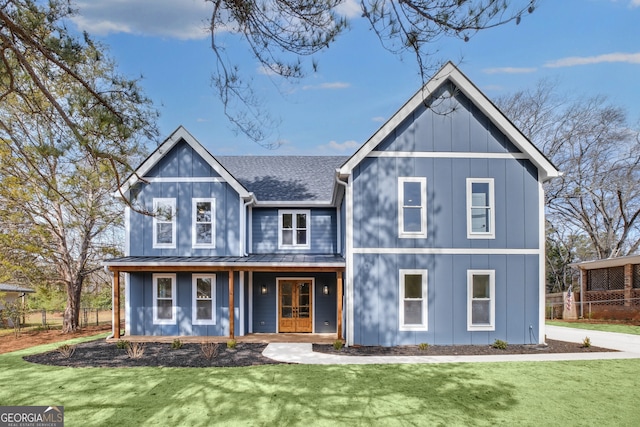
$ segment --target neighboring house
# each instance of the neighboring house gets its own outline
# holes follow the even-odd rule
[[[499,339],[514,343],[544,342],[544,197],[542,183],[558,175],[558,171],[457,68],[449,62],[351,157],[220,157],[211,155],[181,126],[138,169],[120,189],[135,205],[154,214],[150,216],[126,208],[126,256],[104,262],[114,275],[114,307],[119,307],[119,273],[125,272],[126,335],[179,336],[241,336],[253,333],[330,333],[352,345],[457,344],[488,344]],[[114,321],[114,338],[120,337],[119,320]]]
[[[4,309],[4,304],[9,304],[19,299],[21,300],[21,304],[24,306],[27,294],[36,292],[33,289],[26,288],[11,284],[4,284],[0,283],[0,312]],[[11,319],[5,319],[6,323],[6,326],[11,327],[13,326]]]
[[[640,320],[640,255],[627,256],[589,261],[571,264],[571,267],[578,269],[580,276],[580,282],[579,297],[580,307],[579,316],[587,318],[630,319]]]

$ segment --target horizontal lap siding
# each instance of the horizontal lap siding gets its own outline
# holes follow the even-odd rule
[[[335,209],[311,209],[311,220],[309,234],[310,232],[311,242],[310,249],[299,250],[285,249],[287,250],[278,249],[278,209],[274,208],[254,208],[252,211],[252,248],[251,253],[261,254],[270,253],[290,253],[337,254],[337,217]]]
[[[355,304],[354,343],[360,345],[415,345],[423,342],[436,345],[455,344],[490,344],[499,339],[515,344],[537,342],[537,337],[531,333],[538,330],[539,323],[538,302],[538,260],[536,255],[486,255],[482,256],[460,255],[367,255],[354,255],[354,262]],[[428,331],[399,331],[399,269],[426,269],[428,273]],[[467,331],[467,273],[469,269],[495,270],[495,331]]]

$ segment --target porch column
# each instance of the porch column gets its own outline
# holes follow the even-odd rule
[[[120,339],[120,290],[119,275],[119,271],[113,271],[113,306],[112,310],[113,314],[113,339]]]
[[[343,274],[340,270],[336,273],[337,277],[337,339],[342,340],[342,326],[343,304]]]
[[[228,278],[229,285],[229,338],[233,340],[235,336],[234,329],[234,317],[235,312],[234,305],[234,287],[233,270],[229,270],[229,280]]]

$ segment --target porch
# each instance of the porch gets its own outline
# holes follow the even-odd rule
[[[153,342],[171,342],[176,339],[186,342],[225,342],[233,338],[238,342],[322,342],[331,343],[336,339],[342,339],[343,297],[343,275],[345,268],[345,259],[338,255],[272,255],[250,255],[246,257],[127,257],[106,261],[105,265],[113,275],[113,342],[121,338],[128,341]],[[229,313],[217,323],[225,325],[225,334],[217,331],[210,331],[197,335],[188,330],[165,331],[166,335],[159,335],[157,331],[143,332],[130,329],[135,334],[121,337],[120,312],[120,273],[175,273],[181,281],[180,274],[215,273],[220,277],[226,277],[220,301],[225,301],[220,308]],[[254,328],[244,326],[252,324],[253,306],[260,301],[271,301],[272,308],[279,307],[283,318],[291,317],[312,320],[309,315],[314,306],[314,297],[324,301],[331,300],[334,312],[328,316],[325,311],[318,315],[317,324],[308,323],[307,328],[299,327],[284,328],[281,323],[280,328],[261,328],[269,321],[262,318],[256,319]],[[300,285],[300,303],[288,303],[286,286]],[[253,276],[272,275],[273,283],[267,284],[263,281],[254,285]],[[316,284],[314,276],[332,274],[331,284],[321,283]],[[246,272],[248,279],[243,281]]]

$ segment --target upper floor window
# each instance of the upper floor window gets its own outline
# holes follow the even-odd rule
[[[153,198],[153,248],[176,248],[176,200],[173,198]]]
[[[495,220],[494,197],[494,180],[491,178],[467,178],[467,238],[495,238]]]
[[[427,287],[427,270],[400,270],[399,309],[399,330],[427,330],[428,320],[427,312],[428,302],[427,296],[428,294]]]
[[[468,330],[476,330],[491,331],[495,330],[495,282],[493,270],[468,270],[468,314]]]
[[[413,238],[426,237],[427,233],[426,206],[426,177],[398,177],[398,201],[399,237],[404,238]]]
[[[215,199],[211,198],[194,198],[192,201],[192,244],[194,248],[215,248]]]
[[[310,210],[279,210],[279,225],[278,248],[293,249],[310,249]]]
[[[192,310],[192,324],[215,324],[216,322],[215,312],[216,304],[215,300],[216,278],[215,274],[200,275],[193,275],[192,278],[193,293]]]
[[[153,303],[153,324],[176,324],[176,274],[153,274],[153,289],[152,293]]]

